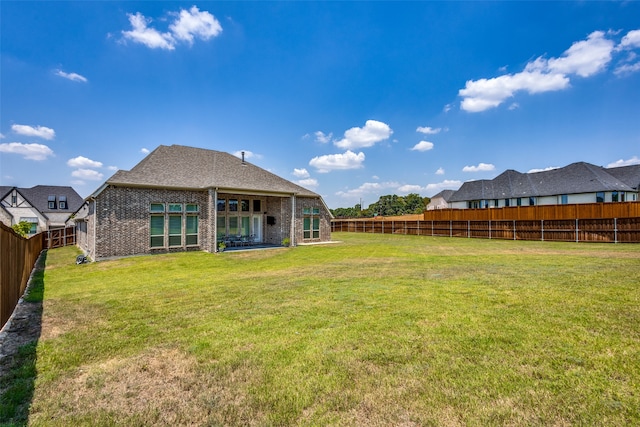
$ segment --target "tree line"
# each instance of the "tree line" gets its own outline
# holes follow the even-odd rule
[[[405,196],[389,195],[381,196],[377,202],[370,204],[367,208],[363,209],[361,204],[357,204],[353,207],[330,209],[335,218],[363,218],[379,216],[395,216],[413,214],[419,214],[423,212],[430,201],[430,197],[422,197],[418,194],[412,193]]]

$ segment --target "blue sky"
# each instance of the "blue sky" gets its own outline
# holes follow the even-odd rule
[[[85,198],[118,169],[129,170],[158,145],[181,144],[235,153],[245,150],[248,161],[321,194],[331,208],[370,204],[387,194],[432,196],[444,188],[457,189],[464,181],[493,178],[508,168],[522,172],[563,166],[578,161],[610,166],[640,163],[640,2],[308,2],[38,2],[1,1],[0,115],[0,185],[27,187],[40,184],[72,186]]]

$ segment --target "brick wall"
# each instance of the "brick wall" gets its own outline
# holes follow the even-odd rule
[[[191,250],[211,250],[208,239],[210,222],[208,216],[209,197],[207,191],[185,191],[154,189],[144,189],[108,186],[100,195],[96,201],[96,227],[95,252],[92,256],[95,260],[109,257]],[[197,247],[159,248],[150,248],[150,203],[196,203],[199,207],[199,238]],[[89,234],[92,227],[88,224]],[[167,226],[164,233],[168,233]],[[165,245],[168,240],[165,236]]]

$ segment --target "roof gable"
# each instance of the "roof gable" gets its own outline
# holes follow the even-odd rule
[[[293,193],[303,196],[319,197],[319,195],[302,187],[228,153],[206,149],[175,145],[168,146],[160,145],[139,163],[129,171],[120,170],[107,180],[107,184],[186,189],[196,189],[217,188],[226,190],[267,192],[272,193]]]
[[[39,185],[31,188],[20,188],[18,190],[30,204],[42,213],[53,212],[66,213],[70,214],[76,211],[82,205],[83,201],[82,197],[71,187],[65,186],[51,186]],[[48,204],[48,200],[49,196],[56,196],[56,209],[49,209]],[[59,209],[59,199],[60,195],[66,197],[66,209]]]

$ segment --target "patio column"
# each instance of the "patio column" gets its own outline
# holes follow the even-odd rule
[[[217,237],[217,188],[215,189],[209,189],[209,202],[208,204],[209,212],[213,214],[209,216],[212,222],[209,224],[208,231],[208,237],[210,252],[218,252]]]
[[[295,194],[292,194],[291,199],[291,210],[290,231],[290,246],[294,247],[295,245],[296,247],[295,229],[296,217],[295,213],[295,209],[296,201]]]

